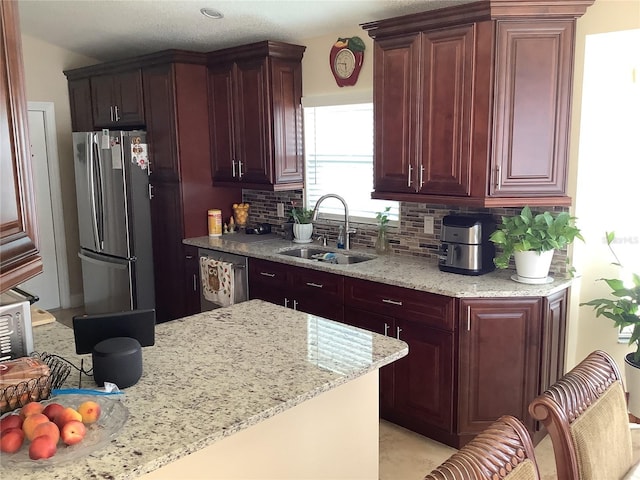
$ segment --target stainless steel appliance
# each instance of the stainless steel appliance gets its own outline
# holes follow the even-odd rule
[[[204,249],[198,249],[199,265],[201,265],[202,259],[213,259],[231,264],[234,284],[234,294],[233,303],[239,303],[248,300],[249,296],[248,287],[248,261],[246,257],[229,253]],[[206,299],[204,289],[203,282],[201,276],[200,287],[201,312],[220,308],[220,306]]]
[[[0,361],[4,361],[26,356],[32,353],[34,349],[31,318],[30,302],[23,297],[14,293],[13,291],[8,291],[0,295]]]
[[[489,237],[496,227],[495,221],[491,215],[477,215],[473,216],[457,215],[446,215],[442,220],[441,243],[441,250],[439,262],[439,269],[443,271],[467,275],[479,275],[493,271],[495,267],[493,260],[495,253],[495,245],[489,241]]]
[[[104,130],[100,132],[73,132],[75,171],[80,243],[80,256],[82,264],[85,309],[87,314],[96,314],[138,309],[155,309],[150,210],[150,191],[146,136],[144,131],[112,131]]]

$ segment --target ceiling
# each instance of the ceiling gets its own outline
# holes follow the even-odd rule
[[[171,48],[184,49],[203,52],[267,39],[295,43],[342,29],[351,29],[362,23],[472,1],[463,0],[198,0],[19,0],[22,33],[74,52],[102,61],[121,59]],[[204,7],[212,8],[222,13],[225,17],[219,21],[207,18],[199,12]]]

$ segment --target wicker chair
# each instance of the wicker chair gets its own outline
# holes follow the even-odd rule
[[[604,352],[596,350],[529,404],[529,412],[536,419],[542,421],[547,429],[551,439],[555,457],[558,478],[564,480],[606,480],[623,478],[632,465],[632,447],[625,393],[619,370],[614,360]]]
[[[425,480],[497,480],[501,479],[516,480],[536,480],[540,478],[538,467],[535,461],[533,445],[528,432],[524,426],[517,418],[507,415],[500,418],[442,464],[425,477]]]

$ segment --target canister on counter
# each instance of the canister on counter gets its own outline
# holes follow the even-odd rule
[[[209,209],[208,212],[208,229],[209,237],[217,237],[222,236],[222,214],[221,210],[217,209]]]

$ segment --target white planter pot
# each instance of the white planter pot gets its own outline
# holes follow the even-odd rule
[[[636,417],[640,417],[640,368],[631,363],[630,362],[628,357],[633,357],[632,352],[625,357],[625,386],[628,393],[628,398],[627,407],[629,412]]]
[[[547,278],[551,263],[554,254],[554,250],[548,250],[550,251],[538,252],[532,251],[514,252],[514,257],[517,275],[522,279],[534,281],[543,281]]]
[[[304,224],[294,223],[293,226],[294,242],[299,243],[309,243],[312,241],[313,225],[312,223]]]

